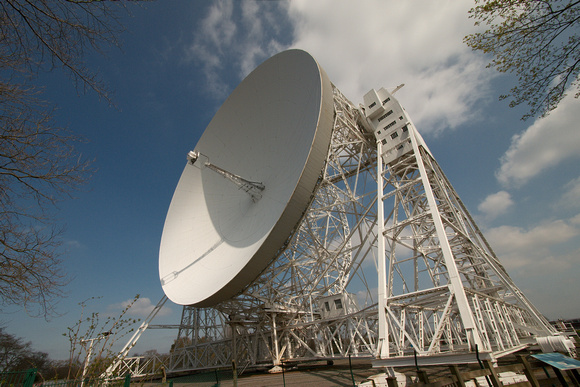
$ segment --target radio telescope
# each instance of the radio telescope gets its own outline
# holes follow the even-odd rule
[[[209,124],[194,150],[190,154],[168,211],[160,247],[159,270],[163,289],[170,300],[182,305],[211,306],[231,298],[258,276],[289,238],[308,205],[324,166],[332,131],[333,109],[332,87],[328,78],[312,58],[297,51],[272,58],[249,75],[231,94]]]
[[[165,369],[175,372],[229,366],[234,359],[241,368],[279,365],[286,361],[372,356],[374,367],[474,362],[479,359],[494,359],[524,348],[545,337],[566,345],[547,321],[515,285],[465,207],[402,106],[391,92],[383,88],[369,91],[356,107],[332,84],[316,60],[302,50],[288,50],[268,59],[245,79],[220,108],[194,149],[190,152],[168,212],[161,243],[159,265],[161,283],[168,298],[184,306],[176,343]]]

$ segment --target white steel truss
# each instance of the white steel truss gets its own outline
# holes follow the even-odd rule
[[[177,342],[181,344],[172,351],[170,370],[185,370],[227,366],[236,359],[239,369],[265,364],[278,365],[287,360],[360,356],[371,356],[375,353],[377,328],[376,301],[373,290],[376,285],[376,265],[372,265],[376,240],[376,155],[375,140],[361,112],[334,87],[335,118],[332,138],[325,168],[308,209],[304,214],[298,228],[280,250],[272,264],[241,294],[231,300],[210,308],[184,307],[182,325]],[[208,332],[208,327],[219,327]]]
[[[477,343],[480,351],[497,352],[516,347],[522,341],[539,332],[549,336],[552,332],[548,323],[526,299],[510,278],[487,244],[433,158],[422,148],[418,148],[416,153],[409,154],[387,168],[383,193],[384,207],[391,210],[385,220],[384,234],[388,259],[386,308],[391,349],[398,355],[411,355],[415,350],[421,355],[431,355],[442,352],[462,349],[474,351]],[[445,251],[441,246],[447,240],[451,260],[446,260]],[[443,234],[437,228],[434,219],[437,215],[441,221]],[[436,208],[427,200],[430,194]],[[451,281],[455,273],[457,282]],[[449,269],[454,266],[454,273]]]
[[[392,95],[382,89],[368,100],[384,105],[377,111],[367,110],[377,137],[379,186],[378,192],[384,213],[379,222],[379,233],[383,235],[386,262],[384,299],[378,301],[384,308],[383,328],[378,341],[389,343],[378,348],[377,357],[382,360],[396,357],[435,356],[440,354],[486,352],[495,357],[517,350],[530,343],[535,335],[546,336],[553,335],[554,331],[548,322],[525,297],[513,282],[487,242],[407,115]],[[390,365],[396,362],[378,361],[376,365]],[[392,114],[395,118],[384,120]],[[401,359],[397,359],[396,364],[402,364]]]
[[[552,328],[515,285],[485,239],[406,114],[391,94],[381,89],[374,104],[356,108],[334,87],[335,122],[326,164],[309,206],[293,234],[279,250],[269,267],[239,295],[212,308],[184,307],[178,336],[165,367],[170,372],[231,366],[235,360],[240,372],[249,367],[279,365],[285,361],[365,356],[378,358],[377,366],[390,366],[389,360],[405,360],[414,356],[422,358],[445,356],[449,359],[476,351],[493,358],[514,351],[531,342],[535,335],[548,336],[553,334]]]

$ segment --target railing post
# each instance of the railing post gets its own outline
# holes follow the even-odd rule
[[[502,387],[502,384],[496,371],[491,360],[487,359],[483,361],[486,368],[490,371],[490,375],[491,381],[494,387]]]
[[[521,355],[517,355],[517,357],[523,365],[524,367],[524,372],[526,376],[532,387],[540,387],[539,383],[537,379],[534,374],[534,372],[525,356]]]
[[[237,370],[236,363],[235,359],[233,360],[232,361],[232,368],[233,382],[233,386],[236,387],[237,387]]]
[[[564,376],[560,370],[556,367],[552,366],[552,368],[561,384],[564,387],[568,387],[568,383],[566,381]]]
[[[37,370],[38,369],[34,368],[26,371],[26,376],[23,385],[23,387],[32,387],[34,383],[36,376]]]
[[[130,387],[131,379],[131,374],[129,373],[127,373],[124,380],[124,385],[122,386],[126,387]]]
[[[352,379],[353,387],[356,387],[356,384],[353,372],[351,360],[351,356],[349,353],[349,365],[351,377]]]
[[[421,383],[427,384],[429,383],[429,379],[426,371],[420,369],[418,365],[417,356],[417,352],[414,348],[414,358],[416,370],[418,378]]]
[[[429,382],[429,378],[427,372],[424,370],[417,370],[417,374],[418,378],[421,383],[428,384]]]
[[[462,376],[460,371],[457,365],[453,364],[454,365],[449,365],[450,370],[452,374],[455,378],[456,380],[456,384],[461,387],[465,387],[465,381]]]
[[[396,377],[390,376],[388,377],[387,378],[387,386],[390,387],[398,387],[398,382]]]

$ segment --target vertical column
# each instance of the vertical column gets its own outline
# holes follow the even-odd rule
[[[483,349],[487,351],[491,351],[491,346],[488,334],[487,335],[487,330],[485,326],[485,318],[484,320],[481,304],[477,295],[478,294],[473,294],[472,299],[472,303],[473,301],[475,315],[478,323],[480,332],[482,337],[484,341],[484,345]]]
[[[382,145],[379,140],[377,143],[377,237],[378,255],[377,253],[378,265],[378,309],[379,331],[379,337],[377,345],[377,358],[389,358],[388,325],[386,310],[386,260],[385,251],[384,228],[383,182],[383,172]]]
[[[273,361],[274,366],[276,366],[280,364],[280,360],[279,347],[277,331],[276,322],[276,313],[272,313],[271,320],[272,318],[272,344],[274,348],[274,363]]]
[[[454,257],[441,217],[424,164],[419,148],[415,127],[411,123],[409,131],[413,149],[428,203],[442,252],[449,277],[449,290],[455,297],[470,348],[470,350],[475,350],[475,344],[480,348],[483,347],[467,298]]]

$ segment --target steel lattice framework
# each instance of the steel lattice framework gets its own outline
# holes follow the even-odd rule
[[[379,235],[384,236],[378,239],[379,263],[385,262],[387,267],[379,267],[379,343],[377,350],[378,365],[413,364],[415,356],[427,357],[438,363],[441,354],[472,354],[481,351],[496,357],[519,350],[533,341],[533,335],[548,336],[554,334],[553,328],[526,298],[513,282],[480,231],[404,110],[391,94],[382,88],[378,93],[373,90],[365,96],[367,115],[374,127],[377,140],[378,161]]]
[[[184,345],[173,352],[170,370],[196,369],[229,365],[234,358],[241,367],[263,364],[279,365],[285,359],[329,358],[353,356],[370,356],[375,352],[377,327],[376,310],[376,298],[371,290],[376,284],[376,265],[364,264],[371,260],[376,237],[369,230],[376,228],[376,153],[375,140],[359,110],[334,87],[335,118],[332,139],[325,168],[308,209],[304,214],[298,228],[280,250],[276,259],[244,292],[233,299],[211,308],[184,307],[182,323],[177,342]],[[346,290],[353,283],[360,293],[356,295]],[[371,269],[370,282],[365,269]]]
[[[476,350],[492,353],[496,356],[515,351],[532,342],[533,335],[549,336],[553,332],[548,322],[524,296],[511,279],[476,225],[458,196],[434,159],[424,147],[418,146],[416,138],[411,138],[414,150],[386,166],[383,176],[383,207],[389,211],[385,215],[383,231],[387,261],[386,303],[385,307],[389,345],[380,357],[385,358],[417,354],[421,356]],[[417,133],[410,127],[409,138]]]
[[[551,335],[552,331],[549,324],[516,287],[406,115],[381,136],[380,128],[365,116],[363,109],[355,107],[334,87],[335,117],[333,135],[325,169],[311,203],[299,226],[267,270],[240,295],[213,308],[200,309],[185,307],[178,342],[185,344],[173,352],[171,370],[228,366],[234,358],[243,367],[265,364],[277,365],[286,360],[356,356],[375,356],[379,359],[403,359],[415,355],[433,358],[442,354],[484,352],[497,356],[517,350],[530,343],[535,335]],[[401,135],[396,142],[407,147],[393,158],[394,147],[383,146],[382,138],[398,130]],[[377,269],[385,273],[384,297],[377,299]],[[399,103],[391,96],[391,103]]]
[[[474,352],[493,358],[518,350],[533,342],[535,337],[553,335],[555,331],[515,285],[487,242],[407,115],[393,96],[384,89],[368,92],[364,106],[356,107],[333,87],[335,116],[332,138],[325,167],[311,201],[297,228],[279,250],[269,267],[240,294],[211,308],[184,307],[177,338],[165,367],[172,372],[230,366],[234,360],[240,369],[268,365],[276,366],[288,360],[331,359],[352,356],[374,357],[376,367],[416,364],[418,358],[425,364],[474,359]],[[375,99],[368,103],[368,94]]]

